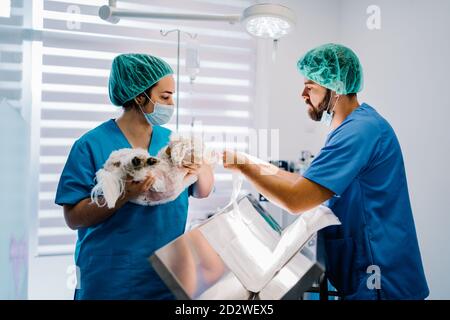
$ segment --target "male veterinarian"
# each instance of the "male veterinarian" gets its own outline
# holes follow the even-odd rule
[[[325,202],[341,221],[342,225],[329,227],[322,231],[325,242],[327,276],[343,299],[425,299],[429,293],[422,264],[408,192],[404,163],[399,143],[391,126],[373,107],[357,101],[357,93],[362,90],[363,74],[359,60],[353,51],[341,45],[327,44],[308,51],[298,62],[298,69],[305,79],[302,96],[308,108],[308,114],[314,121],[321,121],[331,129],[324,146],[303,176],[279,170],[273,175],[262,175],[262,167],[245,154],[228,151],[224,152],[224,167],[239,171],[249,179],[265,197],[294,214],[300,214]]]

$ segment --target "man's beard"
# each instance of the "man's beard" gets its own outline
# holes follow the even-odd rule
[[[308,114],[312,120],[316,121],[320,121],[322,117],[324,111],[328,109],[331,98],[331,90],[327,89],[327,92],[322,102],[320,102],[318,107],[313,106],[310,100],[308,99],[305,100],[305,103],[309,106],[308,110]]]

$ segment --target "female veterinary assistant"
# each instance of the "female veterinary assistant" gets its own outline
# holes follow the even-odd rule
[[[213,186],[212,168],[208,166],[189,165],[189,173],[199,176],[197,182],[173,201],[162,205],[152,206],[142,206],[128,201],[150,187],[153,182],[152,176],[140,183],[128,181],[126,184],[124,197],[118,201],[115,208],[99,207],[90,202],[90,192],[94,185],[95,174],[103,165],[113,151],[124,148],[145,148],[153,157],[168,143],[170,131],[160,126],[169,122],[174,110],[172,97],[174,89],[173,71],[167,63],[157,57],[141,54],[124,54],[116,57],[113,62],[109,80],[109,96],[114,105],[123,107],[124,111],[118,119],[112,119],[91,130],[76,141],[71,150],[59,182],[55,203],[64,206],[65,219],[69,227],[78,230],[78,240],[76,245],[75,258],[79,273],[78,287],[75,292],[75,299],[173,299],[172,295],[151,267],[147,259],[153,252],[179,236],[184,232],[187,215],[189,194],[199,198],[208,196]]]
[[[362,89],[362,70],[359,60],[352,50],[341,45],[327,44],[311,50],[298,61],[298,68],[305,78],[305,86],[302,95],[308,107],[308,113],[313,120],[322,121],[332,128],[323,147],[303,177],[281,170],[275,175],[260,175],[261,167],[253,163],[246,155],[229,152],[224,153],[225,167],[242,172],[266,197],[293,213],[301,213],[325,202],[341,221],[341,225],[325,228],[322,233],[325,239],[326,271],[330,280],[343,299],[424,299],[429,294],[421,259],[409,197],[402,153],[396,135],[388,122],[369,105],[358,103],[356,94]]]

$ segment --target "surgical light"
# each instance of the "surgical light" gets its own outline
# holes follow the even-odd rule
[[[296,21],[295,13],[290,9],[282,5],[270,4],[256,4],[244,10],[241,21],[246,27],[247,32],[256,37],[263,38],[278,39],[290,33]]]
[[[109,5],[100,7],[99,11],[99,15],[102,19],[111,23],[118,23],[121,17],[134,18],[166,19],[171,20],[185,20],[208,21],[223,21],[231,23],[235,23],[239,22],[244,25],[248,33],[255,37],[262,38],[267,38],[277,40],[291,32],[296,22],[296,15],[290,8],[277,4],[259,4],[253,5],[247,8],[239,15],[196,14],[180,13],[167,13],[155,12],[135,11],[120,9],[116,8],[116,1],[110,1]]]

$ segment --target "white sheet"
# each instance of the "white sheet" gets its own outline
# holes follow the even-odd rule
[[[227,266],[250,292],[259,292],[271,281],[276,273],[293,257],[314,233],[327,226],[340,224],[338,219],[328,207],[320,206],[301,215],[287,228],[283,232],[281,236],[275,231],[270,226],[256,210],[248,199],[244,198],[233,211],[221,214],[199,228],[208,241],[221,257]]]

